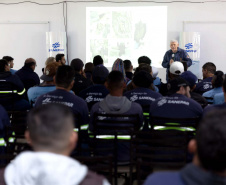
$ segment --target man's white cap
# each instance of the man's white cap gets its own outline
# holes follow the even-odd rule
[[[173,62],[170,66],[170,69],[169,70],[171,74],[177,75],[181,75],[184,71],[184,67],[182,63],[178,61]]]

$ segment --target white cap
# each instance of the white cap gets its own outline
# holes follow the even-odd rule
[[[177,75],[181,75],[184,71],[184,67],[182,63],[178,61],[173,62],[170,66],[170,69],[169,70],[171,74]]]

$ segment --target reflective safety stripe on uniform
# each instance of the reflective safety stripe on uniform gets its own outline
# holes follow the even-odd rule
[[[84,125],[83,124],[80,128],[80,130],[88,130],[88,124]],[[78,132],[79,129],[78,128],[74,128],[74,131],[77,132]]]
[[[26,89],[24,87],[23,91],[19,92],[18,91],[18,95],[23,95],[25,93]]]
[[[115,136],[113,135],[97,135],[96,138],[101,139],[115,139]],[[119,135],[118,134],[117,139],[124,140],[130,140],[131,138],[131,136],[127,135]],[[94,138],[94,136],[92,135],[90,135],[90,138]]]
[[[5,142],[4,138],[0,138],[0,146],[6,146],[6,142]]]
[[[154,126],[154,130],[172,130],[187,131],[194,131],[197,130],[193,127],[184,127],[181,125],[181,127],[174,127],[174,125],[180,125],[179,123],[167,123],[165,124],[170,126]]]
[[[17,90],[5,91],[0,91],[1,94],[12,93],[17,93],[19,95],[23,95],[25,93],[26,89],[24,88],[21,92],[17,92]]]

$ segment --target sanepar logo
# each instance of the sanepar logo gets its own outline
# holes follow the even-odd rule
[[[189,43],[185,45],[186,50],[187,49],[191,49],[193,47],[192,43]]]
[[[49,49],[49,52],[57,51],[56,52],[60,51],[64,51],[64,49],[56,49],[60,47],[60,43],[59,42],[55,42],[57,43],[52,44],[52,48],[54,49]]]
[[[193,48],[193,44],[192,43],[188,43],[186,44],[185,45],[186,51],[189,52],[197,52],[197,50],[191,50],[189,49]]]
[[[61,46],[60,45],[59,42],[57,42],[53,44],[52,45],[53,48],[57,48]]]

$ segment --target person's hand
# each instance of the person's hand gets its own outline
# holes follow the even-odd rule
[[[170,61],[170,66],[174,61],[172,58]]]

